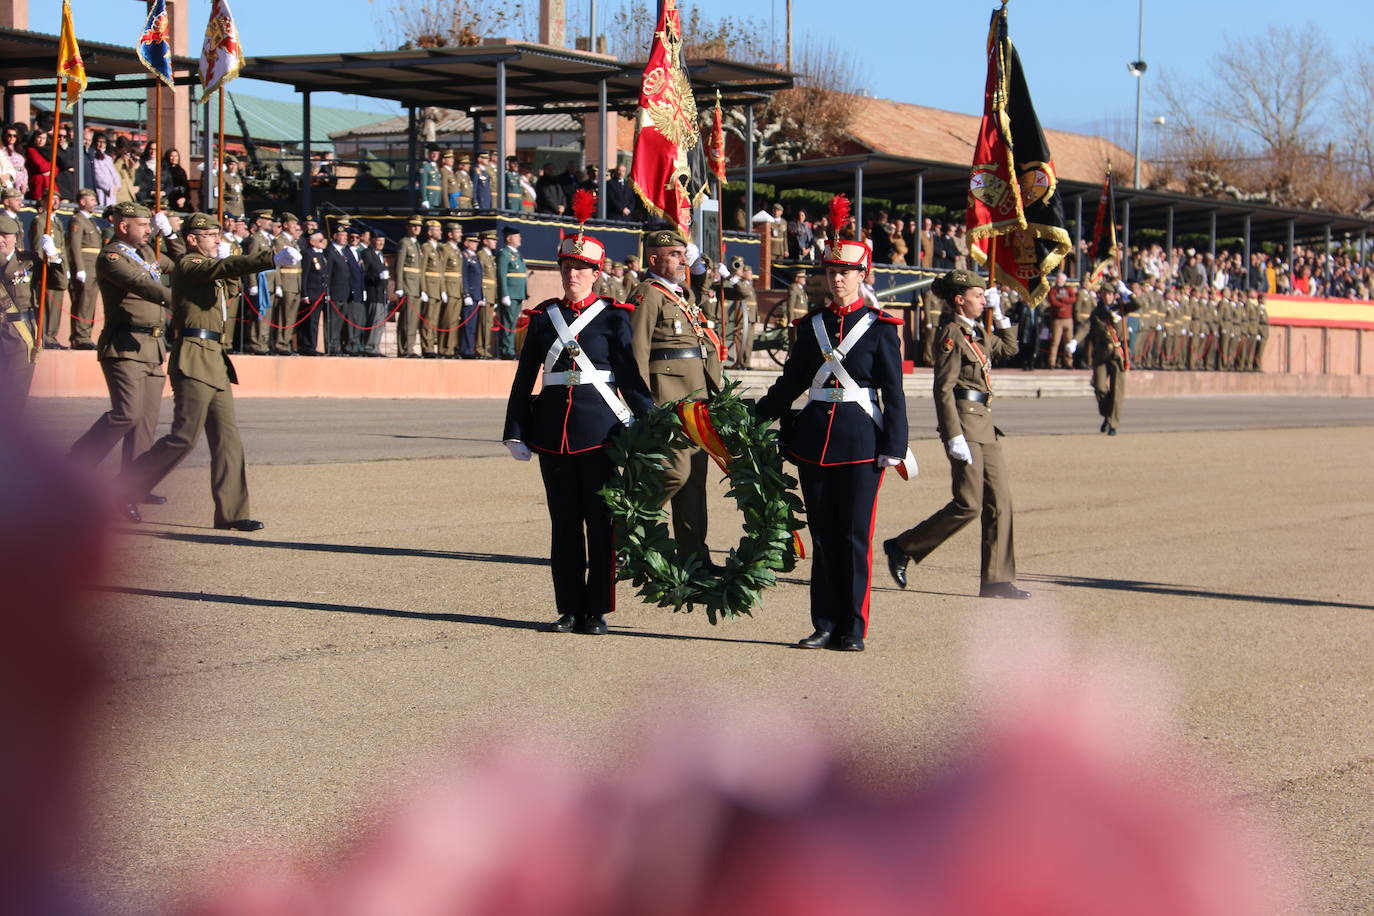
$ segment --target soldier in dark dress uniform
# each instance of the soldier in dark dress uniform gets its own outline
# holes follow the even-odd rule
[[[985,279],[968,270],[956,269],[939,278],[933,288],[952,310],[936,336],[933,384],[938,431],[952,467],[952,501],[921,523],[882,544],[894,580],[905,589],[907,560],[919,562],[969,523],[981,517],[982,531],[980,597],[1029,599],[1030,593],[1016,587],[1012,508],[1009,475],[998,441],[1001,431],[993,424],[991,360],[1011,357],[1017,354],[1017,328],[994,307],[995,336],[986,336],[979,321],[986,306]]]
[[[902,321],[868,305],[862,293],[862,283],[873,257],[866,243],[848,238],[831,241],[824,258],[830,297],[826,305],[797,320],[796,345],[790,350],[780,378],[758,402],[755,411],[764,420],[783,417],[797,397],[807,393],[808,402],[784,430],[786,454],[797,466],[813,544],[810,610],[814,633],[797,644],[800,648],[862,651],[867,630],[872,566],[872,536],[878,492],[885,468],[901,466],[909,459],[899,336]]]
[[[610,512],[598,492],[607,484],[613,469],[604,449],[611,436],[649,409],[653,401],[637,366],[631,344],[631,306],[602,299],[593,294],[593,284],[604,258],[604,245],[580,233],[563,239],[559,247],[559,265],[565,295],[524,311],[530,320],[508,404],[503,439],[515,459],[527,460],[538,451],[551,525],[551,565],[558,620],[550,626],[554,632],[606,633],[604,615],[614,609],[615,562]],[[532,399],[529,395],[542,372],[542,391]]]
[[[174,415],[171,431],[135,461],[126,473],[129,493],[143,494],[172,471],[195,446],[202,429],[206,432],[211,458],[211,484],[215,504],[214,527],[250,532],[264,528],[263,523],[250,518],[244,454],[236,423],[231,386],[238,380],[224,349],[227,278],[252,276],[277,267],[299,265],[302,257],[298,249],[289,246],[274,254],[270,245],[260,246],[255,254],[218,258],[221,230],[212,216],[197,212],[186,221],[187,241],[194,250],[182,257],[172,271],[172,348],[168,362],[174,397]]]

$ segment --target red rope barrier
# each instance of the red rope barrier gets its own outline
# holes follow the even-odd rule
[[[338,309],[331,299],[328,302],[331,309],[347,324],[354,329],[362,331],[370,331],[381,327],[389,321],[399,310],[403,304],[404,300],[399,300],[389,313],[379,322],[371,326],[362,326],[353,322]]]
[[[462,329],[468,323],[481,311],[475,306],[473,312],[465,319],[455,326],[447,328],[438,327],[429,322],[421,313],[418,318],[422,323],[438,333],[446,333]]]

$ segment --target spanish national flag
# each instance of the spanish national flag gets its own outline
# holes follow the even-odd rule
[[[64,0],[63,5],[59,44],[59,54],[57,72],[59,83],[65,82],[65,101],[69,110],[83,93],[87,85],[87,78],[83,61],[77,44],[70,6],[68,2]]]

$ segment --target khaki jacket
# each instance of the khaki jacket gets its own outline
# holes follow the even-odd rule
[[[396,279],[398,286],[410,303],[418,305],[420,295],[424,288],[423,279],[423,259],[419,240],[408,236],[400,240],[398,245],[397,264],[398,275]]]
[[[1016,324],[996,330],[992,336],[977,340],[973,330],[957,318],[952,318],[938,329],[933,356],[933,387],[938,429],[941,440],[946,442],[962,434],[968,442],[988,444],[995,442],[996,432],[989,404],[955,398],[955,388],[992,394],[991,375],[991,360],[1013,356],[1018,352]]]
[[[718,389],[722,383],[722,368],[715,345],[705,334],[705,314],[696,305],[687,286],[675,292],[655,279],[646,279],[631,293],[630,300],[636,306],[631,321],[633,337],[632,348],[641,376],[647,380],[656,403],[664,404],[690,396],[708,396],[708,382]],[[683,349],[703,346],[709,355],[705,358],[650,359],[652,350]]]
[[[70,274],[73,280],[78,271],[85,271],[88,282],[94,282],[96,267],[103,245],[101,233],[88,214],[82,211],[76,211],[69,222],[67,234],[68,250],[71,254],[70,261]]]
[[[420,247],[423,281],[422,290],[433,303],[439,301],[444,287],[444,275],[443,271],[444,257],[441,245],[427,239]]]
[[[237,378],[224,349],[224,341],[179,336],[183,329],[201,329],[227,335],[231,329],[226,326],[230,278],[247,276],[271,269],[274,253],[270,246],[260,246],[256,254],[232,256],[219,260],[194,253],[183,256],[172,270],[173,334],[176,338],[169,363],[171,370],[224,391]]]
[[[463,283],[463,262],[461,249],[450,242],[446,241],[441,245],[443,281],[443,291],[447,293],[450,303],[458,303],[463,297],[464,292]]]
[[[292,267],[283,267],[275,269],[276,285],[282,289],[284,301],[298,300],[301,296],[302,280],[302,266],[298,264]],[[277,236],[273,243],[272,248],[274,255],[286,248],[297,248],[297,242],[283,232]]]
[[[104,312],[104,325],[97,341],[98,359],[131,359],[155,365],[161,364],[167,352],[166,339],[159,331],[166,326],[167,310],[171,305],[171,294],[163,279],[173,268],[175,259],[185,254],[186,246],[179,236],[164,240],[163,254],[156,261],[156,274],[150,270],[154,263],[152,249],[145,245],[136,259],[114,239],[102,249],[96,265],[96,280],[100,288]],[[158,334],[132,333],[127,330],[130,326],[156,328]]]

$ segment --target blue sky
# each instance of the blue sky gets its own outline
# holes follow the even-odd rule
[[[847,3],[794,0],[794,35],[826,36],[860,56],[866,84],[875,96],[973,113],[980,108],[984,64],[983,45],[991,3],[977,0],[869,0]],[[1012,36],[1020,51],[1042,120],[1049,127],[1089,133],[1124,129],[1134,118],[1134,79],[1124,65],[1136,56],[1138,0],[1013,0],[1009,6]],[[1291,26],[1321,31],[1337,53],[1333,66],[1374,33],[1374,4],[1367,0],[1326,0],[1319,8],[1250,0],[1145,0],[1146,120],[1162,112],[1150,92],[1160,73],[1169,72],[1184,80],[1204,75],[1208,59],[1228,36],[1240,39],[1262,32],[1270,24],[1293,23],[1293,11],[1318,13],[1321,18]],[[248,55],[370,50],[382,47],[377,17],[389,0],[233,0],[232,6]],[[114,43],[131,42],[142,25],[139,5],[129,0],[72,0],[78,35]],[[697,0],[707,18],[728,15],[752,17],[781,41],[785,0]],[[30,0],[30,24],[35,30],[57,32],[59,0]],[[196,55],[210,0],[185,0],[191,3],[192,55]],[[236,85],[241,92],[279,98],[294,98],[291,91],[244,79]],[[388,112],[398,111],[389,103],[329,97],[318,102]],[[570,23],[580,28],[586,21],[587,0],[568,0]],[[597,0],[604,22],[617,0]]]

